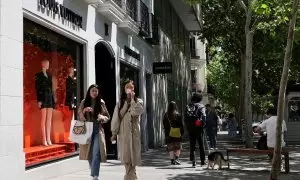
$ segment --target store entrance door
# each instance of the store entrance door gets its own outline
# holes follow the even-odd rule
[[[107,108],[111,117],[112,117],[114,109],[116,102],[116,90],[115,67],[115,60],[114,53],[112,49],[108,43],[104,42],[100,42],[95,45],[95,66],[96,78],[96,82],[100,87],[102,98],[105,102]],[[111,137],[110,124],[112,123],[106,123],[104,126],[106,142],[107,152],[108,158],[117,158],[117,149],[116,145],[111,144],[110,137]]]

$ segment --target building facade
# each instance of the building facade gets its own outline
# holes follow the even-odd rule
[[[190,36],[191,62],[191,74],[192,88],[192,92],[202,92],[203,96],[203,104],[212,104],[207,91],[207,63],[207,56],[206,47],[205,43],[201,42],[197,34],[191,34]]]
[[[183,0],[175,1],[154,0],[154,13],[155,19],[158,23],[159,45],[155,45],[153,49],[154,53],[154,62],[172,62],[173,71],[169,74],[153,74],[153,111],[152,124],[155,128],[150,128],[150,137],[154,137],[150,141],[150,145],[158,146],[165,144],[162,123],[163,115],[166,110],[167,106],[170,101],[174,101],[177,103],[180,113],[184,111],[185,106],[189,100],[191,93],[191,68],[189,38],[190,32],[196,32],[200,30],[200,26],[194,8],[186,5]]]
[[[78,104],[84,97],[88,87],[95,83],[100,86],[102,95],[111,114],[116,103],[120,97],[125,82],[130,79],[135,82],[137,95],[144,100],[145,112],[142,116],[141,125],[143,152],[149,148],[164,144],[162,117],[167,105],[170,100],[176,100],[181,111],[188,100],[191,91],[189,31],[199,31],[199,24],[191,8],[182,1],[145,0],[45,0],[27,1],[17,0],[13,1],[5,0],[0,0],[0,90],[0,173],[3,180],[21,178],[25,171],[25,167],[49,160],[43,156],[52,156],[51,153],[66,155],[74,155],[76,150],[73,144],[68,141],[70,121],[76,118]],[[54,145],[46,147],[42,146],[41,122],[44,122],[41,110],[38,106],[38,102],[45,100],[45,97],[52,97],[46,101],[55,109],[48,113],[46,121],[51,123],[49,134]],[[172,73],[166,74],[154,74],[152,66],[153,62],[172,62]],[[108,154],[115,155],[117,149],[112,145],[108,145]],[[109,123],[105,127],[108,144],[110,139]],[[42,89],[49,89],[49,94],[40,95],[43,100],[38,100]],[[40,75],[45,76],[44,81],[38,80]],[[47,73],[42,74],[42,69],[47,69]],[[49,67],[45,67],[45,61],[49,62]],[[46,134],[49,124],[46,123]]]

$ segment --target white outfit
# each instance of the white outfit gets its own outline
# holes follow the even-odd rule
[[[277,116],[271,116],[271,117],[262,122],[259,126],[262,130],[267,132],[267,146],[271,148],[274,148],[276,143],[276,134],[277,120]],[[283,119],[282,126],[282,133],[286,131],[287,131],[286,123]],[[285,145],[284,139],[282,134],[282,145],[280,146],[284,147]]]

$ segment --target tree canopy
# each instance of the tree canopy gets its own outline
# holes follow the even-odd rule
[[[203,26],[201,30],[200,38],[208,42],[209,53],[211,58],[208,67],[208,84],[213,88],[215,96],[224,103],[233,108],[238,105],[239,91],[240,86],[239,82],[241,77],[241,58],[245,53],[245,36],[244,32],[245,20],[245,13],[238,2],[240,0],[189,0],[189,3],[200,3]],[[278,94],[279,85],[283,63],[284,54],[288,27],[289,14],[291,10],[291,2],[287,0],[278,1],[254,0],[252,7],[254,12],[251,24],[251,28],[255,30],[253,41],[253,56],[252,103],[254,111],[265,111],[271,104],[270,97]],[[296,30],[297,29],[293,54],[293,59],[289,74],[290,80],[299,81],[300,73],[298,70],[300,65],[300,57],[296,55],[300,52],[300,27],[297,23]],[[247,1],[242,1],[247,5]]]

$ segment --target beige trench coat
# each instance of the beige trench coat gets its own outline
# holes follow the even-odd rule
[[[119,111],[120,104],[118,103],[115,107],[113,116],[111,124],[111,130],[113,135],[118,135],[119,146],[120,158],[122,164],[130,164],[134,166],[140,165],[141,161],[141,150],[140,127],[140,116],[143,112],[143,101],[138,98],[136,103],[133,99],[129,105],[126,100],[121,110]]]
[[[106,146],[105,135],[104,130],[102,126],[100,126],[99,137],[100,150],[101,162],[106,162],[107,160]],[[86,144],[88,145],[82,145],[78,146],[80,147],[79,159],[82,160],[88,160],[92,157],[90,157],[91,153],[90,150],[91,144]],[[78,112],[78,116],[79,120],[86,121],[93,121],[89,119],[86,119],[83,113],[83,110],[84,100],[82,100]],[[102,107],[104,110],[101,114],[106,117],[104,121],[106,123],[110,120],[110,116],[103,100],[101,100],[102,104]]]

